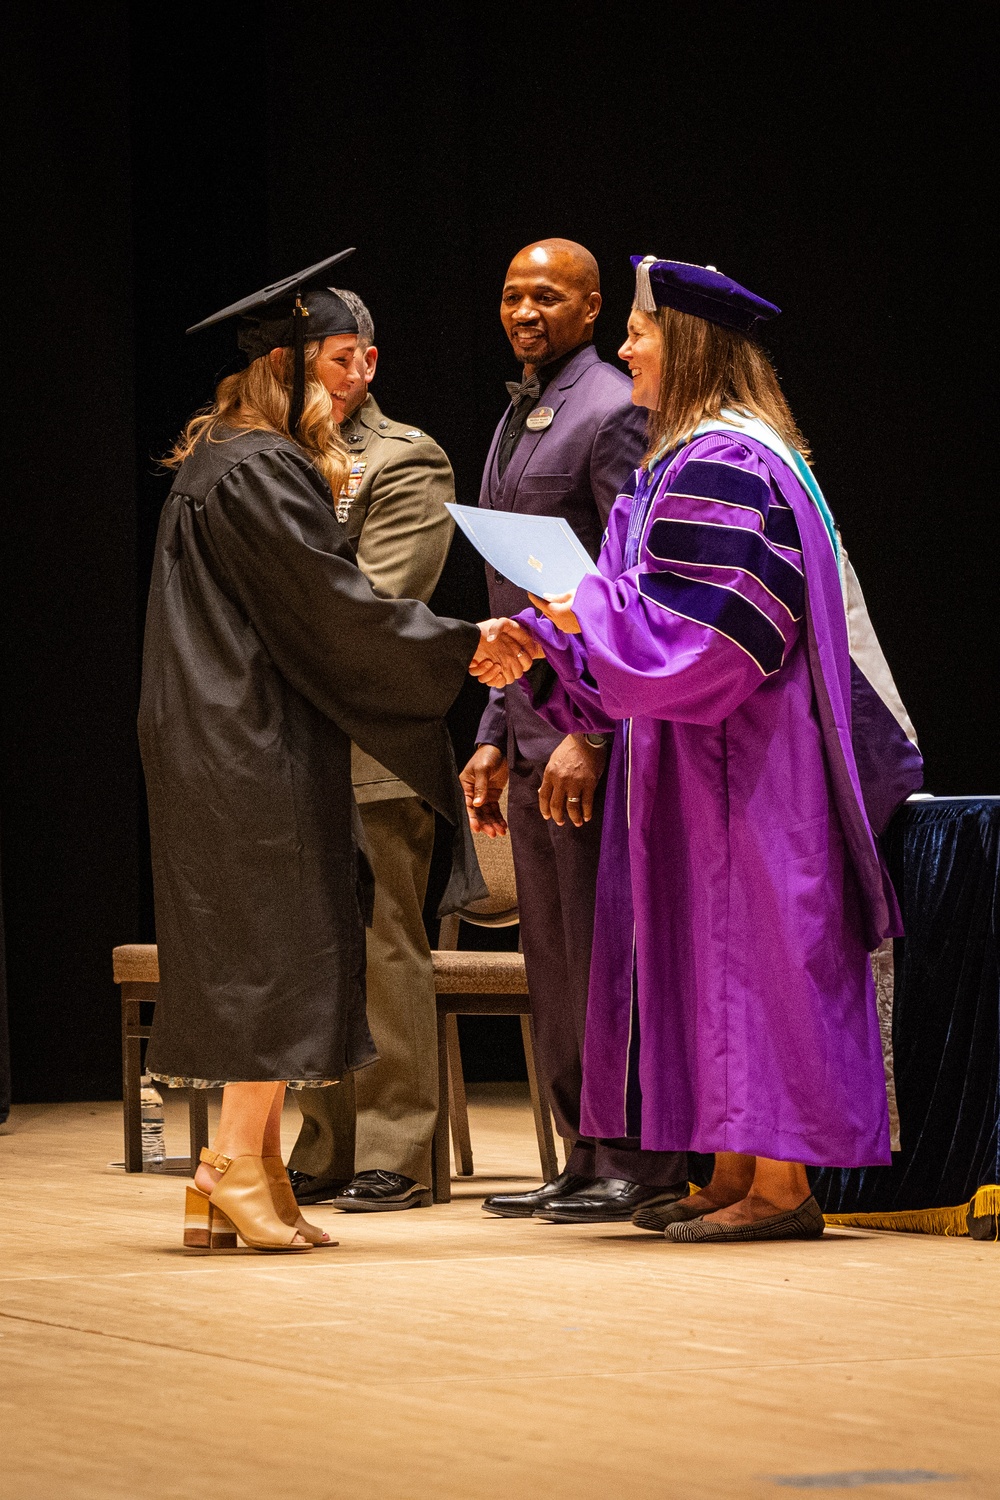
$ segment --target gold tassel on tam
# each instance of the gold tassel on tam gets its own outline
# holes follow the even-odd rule
[[[831,1214],[824,1215],[827,1225],[835,1226],[950,1236],[965,1236],[969,1234],[969,1218],[997,1219],[1000,1214],[1000,1184],[980,1186],[970,1202],[960,1206],[879,1213]],[[996,1231],[990,1238],[997,1238]]]

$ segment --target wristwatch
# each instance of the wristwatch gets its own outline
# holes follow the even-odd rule
[[[603,748],[607,746],[611,737],[607,734],[603,733],[588,733],[583,736],[585,742],[590,746],[594,748]]]

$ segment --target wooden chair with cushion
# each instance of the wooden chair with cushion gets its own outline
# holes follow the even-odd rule
[[[156,944],[127,944],[113,949],[113,978],[121,990],[125,1171],[143,1172],[141,1104],[141,1081],[142,1073],[141,1042],[149,1037],[151,1028],[151,1008],[157,1000],[159,979],[158,957]],[[208,1144],[207,1089],[184,1090],[189,1098],[190,1176],[194,1173],[202,1148]],[[165,1162],[164,1170],[185,1170],[186,1157]]]
[[[516,952],[470,951],[457,948],[461,922],[488,928],[508,927],[518,924],[517,897],[510,840],[477,835],[474,843],[490,896],[442,920],[438,948],[432,952],[437,1000],[437,1026],[439,1077],[439,1111],[432,1153],[433,1201],[448,1202],[451,1197],[449,1121],[459,1175],[473,1175],[473,1162],[457,1022],[458,1015],[516,1015],[520,1020],[542,1175],[547,1182],[558,1173],[549,1102],[535,1066],[534,1037],[523,954]],[[506,808],[506,792],[501,805]]]

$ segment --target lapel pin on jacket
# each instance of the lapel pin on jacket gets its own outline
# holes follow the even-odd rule
[[[554,416],[553,408],[543,405],[533,409],[526,419],[526,427],[532,431],[539,431],[548,428],[552,423]]]

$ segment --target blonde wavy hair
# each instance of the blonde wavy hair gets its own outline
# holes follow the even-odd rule
[[[798,449],[808,461],[809,447],[795,421],[768,356],[750,336],[665,306],[649,317],[658,325],[663,346],[659,403],[648,419],[650,448],[643,461],[647,465],[689,440],[702,420],[723,420],[723,408],[764,420],[791,447]]]
[[[192,416],[163,462],[167,468],[178,468],[191,454],[199,441],[222,442],[226,437],[216,435],[219,429],[266,430],[291,439],[305,452],[328,483],[334,499],[338,498],[350,472],[350,455],[341,438],[327,389],[312,375],[321,341],[312,339],[305,344],[306,387],[304,408],[294,437],[288,427],[293,377],[293,349],[282,349],[282,360],[273,362],[269,355],[254,360],[244,369],[223,379],[216,389],[213,403]]]

